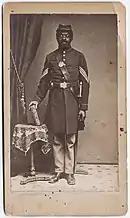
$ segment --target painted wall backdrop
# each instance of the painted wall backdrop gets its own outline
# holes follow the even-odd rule
[[[27,75],[25,83],[27,101],[27,105],[31,101],[35,94],[37,85],[41,74],[46,55],[57,48],[57,44],[55,34],[56,29],[59,23],[70,24],[73,26],[74,36],[72,46],[78,50],[84,53],[87,61],[90,79],[91,83],[89,101],[88,120],[87,118],[85,131],[79,134],[79,141],[77,159],[78,162],[95,163],[117,163],[118,159],[117,122],[117,34],[116,15],[61,15],[57,15],[43,15],[42,35],[40,45],[36,56]],[[41,105],[39,111],[41,122],[43,122],[47,101],[47,97]],[[32,118],[30,113],[28,112],[29,123]]]

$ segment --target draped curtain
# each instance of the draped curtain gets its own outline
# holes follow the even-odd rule
[[[14,125],[18,123],[28,123],[27,118],[26,111],[24,114],[23,108],[21,102],[21,93],[19,87],[20,87],[20,83],[18,78],[18,74],[22,83],[23,85],[25,80],[25,79],[31,65],[36,55],[40,41],[41,34],[42,20],[42,15],[28,14],[16,14],[10,16],[10,104],[11,130],[11,136],[12,136]],[[26,90],[25,92],[25,104],[26,102]],[[30,81],[31,83],[31,79],[30,77]],[[12,155],[15,156],[17,155]]]
[[[10,81],[11,105],[11,123],[12,127],[17,123],[26,123],[27,119],[26,114],[23,113],[22,108],[20,102],[20,94],[18,87],[20,85],[16,73],[17,68],[18,73],[20,78],[23,84],[31,64],[35,57],[40,41],[41,33],[42,19],[42,15],[23,14],[19,14],[17,15],[11,15],[10,20],[11,33],[10,37],[11,45],[11,59],[10,64],[11,62]],[[12,59],[13,57],[16,64],[16,70],[13,61],[12,60]],[[25,101],[26,99],[26,92],[25,94]],[[31,83],[31,79],[30,77],[30,81]]]

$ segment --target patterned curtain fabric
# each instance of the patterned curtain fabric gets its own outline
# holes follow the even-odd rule
[[[10,110],[11,124],[11,143],[12,141],[12,136],[15,124],[19,123],[24,124],[28,123],[27,119],[26,110],[26,106],[24,112],[23,103],[21,100],[22,96],[21,90],[20,83],[16,74],[16,69],[18,73],[18,74],[23,85],[24,85],[25,78],[32,63],[36,55],[40,41],[41,34],[42,20],[42,15],[22,14],[14,14],[10,16],[10,106],[11,112]],[[12,144],[11,149],[11,174],[13,174],[14,170],[16,174],[17,169],[16,169],[18,166],[18,171],[20,170],[20,166],[19,165],[21,159],[22,161],[22,165],[26,164],[27,160],[23,155],[21,156],[20,152],[16,151],[16,150]],[[25,91],[25,103],[26,101],[26,89]],[[30,80],[31,82],[31,77]],[[26,165],[25,167],[26,170]]]

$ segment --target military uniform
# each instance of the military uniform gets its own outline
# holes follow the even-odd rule
[[[58,48],[54,51],[46,56],[44,67],[38,86],[35,99],[40,103],[44,99],[49,89],[49,96],[47,108],[45,121],[47,126],[49,130],[54,136],[53,147],[53,151],[55,163],[55,172],[64,172],[68,174],[72,174],[74,167],[74,147],[76,140],[76,134],[78,130],[78,116],[79,110],[88,110],[89,83],[87,64],[84,55],[70,46],[70,48],[66,50]],[[64,63],[67,70],[69,74],[67,81],[60,67],[60,63]],[[79,93],[79,85],[82,81],[82,90],[80,102],[80,106],[78,97]]]
[[[85,110],[89,109],[88,108],[89,82],[87,65],[83,54],[76,50],[72,48],[68,49],[70,50],[65,51],[61,51],[58,49],[47,56],[46,59],[43,71],[42,76],[39,83],[36,95],[38,101],[41,101],[45,97],[48,90],[50,90],[46,117],[46,121],[47,125],[51,132],[55,134],[60,133],[73,134],[77,132],[77,123],[78,125],[77,119],[79,108],[78,102],[79,86],[79,81],[82,81],[83,85],[82,86],[82,96],[81,100],[80,109]],[[67,68],[70,75],[69,81],[71,87],[67,88],[58,87],[58,84],[65,82],[65,80],[60,69],[58,65],[60,61],[65,62]]]

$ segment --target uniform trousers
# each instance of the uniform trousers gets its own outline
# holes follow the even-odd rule
[[[53,153],[54,157],[55,171],[57,173],[61,173],[63,172],[67,174],[72,174],[74,173],[75,161],[75,150],[76,138],[76,134],[72,134],[66,135],[66,136],[62,134],[57,134],[59,135],[55,135],[53,139]]]

